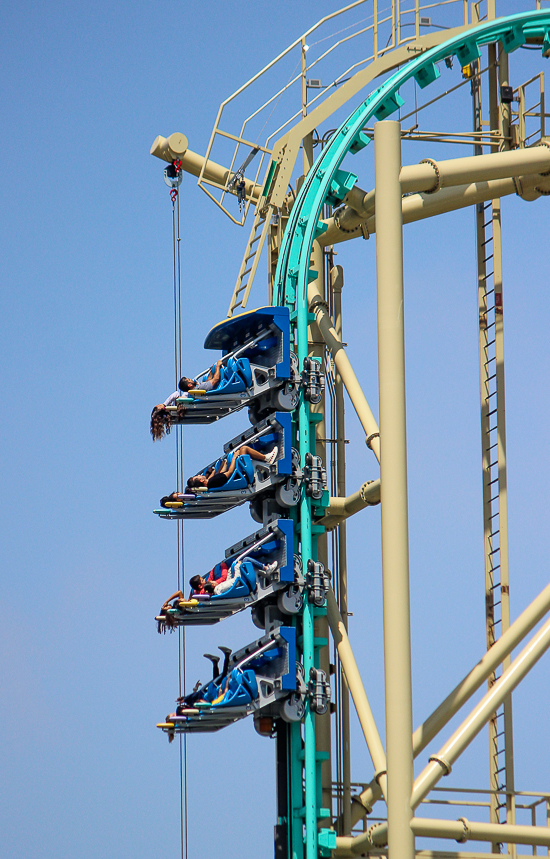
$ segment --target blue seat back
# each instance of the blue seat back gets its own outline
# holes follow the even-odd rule
[[[248,581],[243,578],[236,579],[231,588],[221,594],[216,594],[211,597],[211,601],[217,601],[231,598],[233,599],[241,597],[246,597],[251,591]]]
[[[247,669],[243,670],[233,669],[230,676],[228,691],[220,703],[213,705],[214,708],[230,706],[241,706],[252,702],[258,695],[258,688],[256,678],[253,670]]]
[[[252,374],[250,366],[250,362],[248,358],[243,357],[236,360],[237,371],[240,376],[244,380],[246,387],[250,387],[252,384]]]
[[[212,596],[212,600],[219,600],[223,599],[245,597],[256,589],[256,578],[254,566],[249,560],[241,562],[240,575],[235,581],[232,587],[223,593]]]
[[[214,392],[223,392],[224,394],[244,392],[248,386],[245,380],[238,371],[238,362],[234,359],[229,359],[228,363],[223,369],[223,375],[218,386],[214,390]]]
[[[245,488],[253,482],[254,476],[254,467],[250,456],[248,454],[239,456],[235,470],[227,482],[223,485],[209,490],[209,492],[215,492],[222,491],[226,492],[236,491]],[[228,462],[231,463],[232,453],[228,458]]]
[[[241,578],[246,581],[249,587],[250,591],[254,591],[256,588],[256,575],[254,567],[250,561],[245,560],[241,564]]]

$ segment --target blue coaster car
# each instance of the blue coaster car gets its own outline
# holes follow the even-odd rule
[[[300,566],[294,564],[293,543],[293,522],[289,519],[278,519],[226,550],[224,563],[230,568],[229,576],[234,575],[238,564],[238,573],[229,589],[219,594],[209,595],[191,594],[187,600],[178,595],[165,602],[157,618],[159,633],[180,626],[213,624],[250,606],[256,621],[259,617],[258,605],[269,599],[285,615],[297,614],[302,606],[302,596],[304,581]],[[217,563],[212,572],[213,585],[220,579],[223,563]],[[274,570],[268,568],[276,565]]]
[[[210,423],[248,405],[253,423],[266,414],[275,410],[292,411],[298,404],[300,379],[295,355],[290,348],[290,328],[288,308],[275,306],[245,312],[218,323],[207,335],[204,345],[206,349],[221,350],[224,362],[219,383],[213,391],[200,394],[200,378],[196,391],[177,400],[177,406],[167,407],[174,424],[197,424]],[[209,374],[207,369],[201,376],[205,380]]]
[[[248,445],[263,453],[268,453],[277,445],[278,457],[272,465],[253,459],[247,454],[239,456],[235,470],[226,484],[212,489],[201,488],[189,490],[180,500],[167,502],[167,506],[154,511],[159,517],[168,519],[191,518],[211,518],[246,502],[261,503],[264,497],[272,497],[282,512],[298,503],[300,483],[302,478],[298,465],[299,459],[291,444],[291,415],[287,412],[275,412],[224,445],[225,454],[230,458],[241,445]],[[219,464],[218,459],[205,467],[201,473],[206,474],[210,468]]]
[[[169,715],[164,723],[157,725],[165,732],[172,736],[176,733],[213,732],[253,713],[282,718],[288,722],[299,721],[304,713],[304,699],[306,690],[301,667],[296,661],[296,630],[292,627],[280,626],[230,656],[227,675],[217,677],[183,698],[175,713]]]

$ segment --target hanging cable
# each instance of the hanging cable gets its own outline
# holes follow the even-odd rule
[[[174,364],[176,389],[182,374],[182,323],[181,300],[181,266],[180,205],[178,188],[181,183],[182,173],[181,161],[175,161],[165,172],[165,181],[172,186],[170,193],[172,204],[174,313]],[[180,782],[180,842],[182,859],[188,859],[188,815],[187,792],[187,735],[179,733]],[[180,699],[185,693],[186,685],[185,630],[178,626],[178,682]],[[177,591],[181,590],[185,575],[184,552],[184,527],[182,519],[177,521]],[[176,490],[181,492],[184,482],[183,431],[179,423],[176,427]]]

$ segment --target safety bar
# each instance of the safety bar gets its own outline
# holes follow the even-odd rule
[[[228,359],[236,357],[246,350],[255,346],[260,341],[273,333],[272,329],[267,329],[255,338],[240,347],[227,355],[223,356],[221,360],[223,365]],[[197,378],[210,370],[210,366],[204,370],[197,374]]]

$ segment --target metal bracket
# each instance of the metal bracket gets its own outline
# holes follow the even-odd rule
[[[310,700],[310,704],[312,711],[318,715],[324,715],[328,710],[331,697],[331,692],[330,685],[327,679],[326,674],[323,670],[312,667],[310,671],[308,686],[308,693]]]
[[[323,496],[323,491],[327,486],[327,477],[323,462],[320,456],[315,456],[308,452],[305,458],[305,465],[303,471],[306,488],[306,495],[318,501]]]
[[[447,760],[442,757],[435,755],[429,756],[429,762],[434,762],[439,764],[442,768],[444,772],[442,773],[446,776],[450,774],[452,770],[452,766]]]
[[[327,593],[330,587],[330,579],[323,564],[310,559],[307,564],[306,585],[311,600],[315,606],[320,607],[325,604]]]
[[[325,383],[324,373],[322,371],[320,361],[307,357],[304,360],[304,368],[302,372],[302,385],[304,389],[304,399],[308,402],[315,405],[320,403],[324,389]]]

